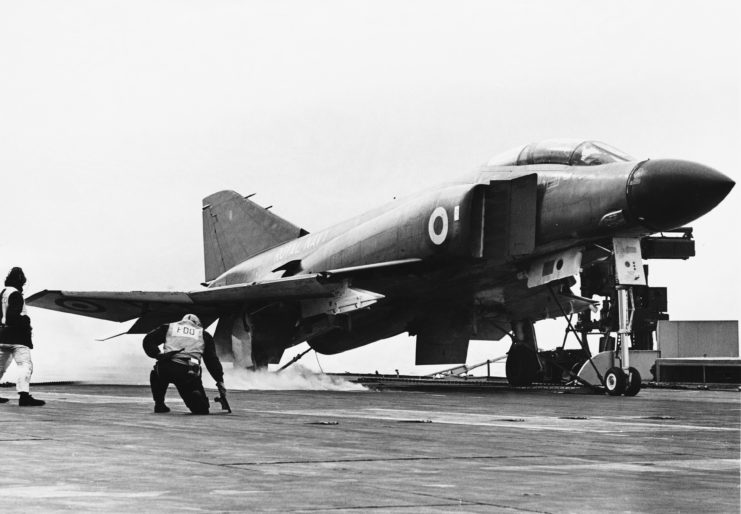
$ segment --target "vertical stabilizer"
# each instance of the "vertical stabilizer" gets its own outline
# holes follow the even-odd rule
[[[235,191],[224,190],[213,194],[203,199],[203,229],[205,272],[205,281],[210,281],[241,262],[270,248],[305,235],[306,231],[279,217],[263,207],[243,197]]]

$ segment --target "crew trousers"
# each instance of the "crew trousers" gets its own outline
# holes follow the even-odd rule
[[[30,350],[27,346],[22,345],[4,344],[0,344],[0,378],[4,375],[11,363],[11,358],[15,361],[18,367],[19,374],[16,383],[16,388],[19,393],[24,392],[28,394],[33,367]]]
[[[170,383],[174,384],[188,409],[194,414],[209,414],[209,401],[203,387],[200,375],[200,366],[189,366],[176,363],[172,361],[159,361],[154,367],[150,375],[150,384],[153,398],[156,404],[164,404],[166,391]]]

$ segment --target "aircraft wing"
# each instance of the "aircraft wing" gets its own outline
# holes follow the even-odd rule
[[[136,291],[124,292],[102,291],[71,291],[45,290],[34,294],[26,299],[26,304],[31,306],[112,321],[121,322],[133,319],[153,310],[165,310],[194,305],[192,300],[186,292],[148,292]]]
[[[185,313],[193,313],[199,316],[206,327],[226,312],[251,305],[259,306],[274,301],[291,301],[299,303],[303,315],[308,317],[320,314],[340,314],[367,307],[384,296],[369,290],[350,288],[350,281],[357,276],[363,276],[391,268],[401,268],[418,263],[419,258],[396,261],[332,270],[328,272],[298,275],[243,284],[209,288],[190,291],[80,291],[46,290],[35,293],[26,299],[26,304],[35,307],[111,321],[122,322],[137,319],[127,333],[145,333],[161,324],[171,322],[182,317]]]
[[[298,300],[324,298],[332,296],[338,285],[337,281],[331,281],[318,274],[311,274],[246,284],[183,292],[143,291],[75,291],[45,290],[34,294],[26,299],[26,304],[35,307],[112,321],[121,322],[137,318],[155,319],[165,321],[175,319],[180,315],[191,312],[205,318],[215,319],[217,311],[221,311],[230,304],[256,303],[274,300]],[[152,323],[143,323],[148,326]]]

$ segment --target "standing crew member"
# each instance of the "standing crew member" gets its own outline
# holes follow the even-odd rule
[[[26,278],[21,267],[12,267],[5,280],[5,286],[0,293],[0,300],[2,307],[2,318],[0,322],[0,377],[7,371],[12,358],[16,363],[19,369],[19,374],[16,384],[20,406],[43,406],[45,401],[34,399],[29,393],[30,381],[33,369],[30,351],[33,347],[31,336],[31,326],[23,297],[23,287],[26,282]],[[7,399],[1,398],[0,403],[5,403]]]
[[[201,379],[201,360],[203,360],[210,374],[214,379],[222,397],[226,392],[223,382],[223,369],[217,356],[212,336],[203,330],[199,318],[193,314],[186,314],[181,321],[163,325],[148,333],[143,340],[143,348],[147,355],[158,360],[149,376],[154,403],[154,413],[165,413],[170,411],[165,402],[165,395],[169,384],[173,383],[192,414],[209,414],[209,401],[204,391]],[[159,349],[159,345],[164,345],[162,353]]]

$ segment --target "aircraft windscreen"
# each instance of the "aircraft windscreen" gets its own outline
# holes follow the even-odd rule
[[[487,162],[487,166],[515,166],[539,164],[556,164],[574,166],[592,166],[610,163],[636,160],[629,155],[607,144],[597,141],[565,140],[557,140],[553,139],[516,147],[494,157]]]
[[[635,160],[633,157],[611,146],[601,142],[595,141],[587,141],[578,146],[571,157],[571,165],[591,166],[617,162],[625,162]]]
[[[571,156],[577,143],[571,140],[548,140],[536,144],[530,145],[526,158],[528,164],[556,164],[569,165]]]

